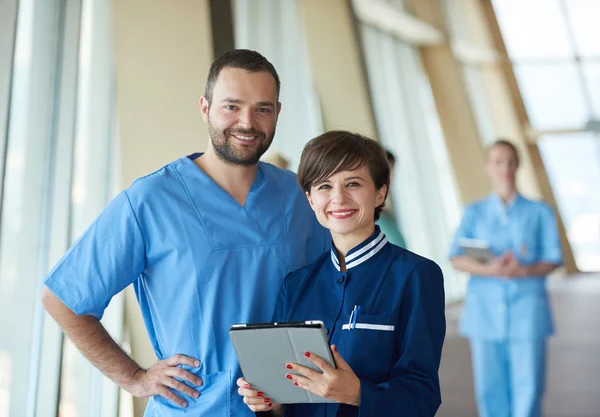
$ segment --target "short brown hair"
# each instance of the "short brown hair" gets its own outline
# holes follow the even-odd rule
[[[366,165],[377,191],[386,185],[386,199],[390,182],[390,170],[385,151],[379,143],[362,135],[346,131],[330,131],[314,138],[306,144],[302,153],[298,171],[298,180],[303,190],[309,194],[312,186],[320,183],[338,172],[356,170]],[[385,204],[385,199],[383,204],[375,208],[374,219],[378,220]]]
[[[516,160],[517,166],[520,165],[520,158],[518,150],[514,144],[510,141],[506,139],[501,138],[499,139],[498,139],[490,145],[488,147],[486,151],[486,155],[493,148],[497,146],[504,146],[510,148],[514,155]]]
[[[210,67],[204,95],[210,105],[212,101],[212,93],[220,72],[225,68],[236,68],[243,69],[249,72],[267,72],[271,74],[275,80],[277,95],[279,98],[280,88],[280,79],[273,65],[262,55],[255,51],[243,49],[235,49],[226,52],[217,58]]]

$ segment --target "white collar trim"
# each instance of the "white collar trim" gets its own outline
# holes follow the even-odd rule
[[[348,270],[361,264],[376,255],[376,254],[389,242],[382,231],[377,237],[377,238],[359,250],[346,257],[346,269]],[[334,267],[339,271],[341,271],[339,261],[336,252],[332,247],[331,252],[331,257]]]

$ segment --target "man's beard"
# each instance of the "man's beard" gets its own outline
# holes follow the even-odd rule
[[[227,129],[223,131],[219,130],[214,127],[209,118],[208,125],[208,130],[212,145],[216,152],[218,158],[227,163],[233,165],[251,166],[256,164],[264,153],[268,150],[275,134],[275,129],[271,136],[267,138],[265,134],[254,129]],[[243,151],[238,150],[230,141],[230,135],[257,136],[250,144],[254,145],[254,141],[258,141],[258,145]]]

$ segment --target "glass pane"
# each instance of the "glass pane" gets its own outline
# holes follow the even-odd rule
[[[480,69],[474,66],[462,65],[462,72],[471,105],[476,121],[480,138],[484,146],[489,145],[496,139],[493,123],[490,111],[490,107],[486,96],[485,87],[480,73]]]
[[[273,143],[265,157],[271,157],[278,153],[289,162],[288,168],[295,171],[299,162],[302,150],[307,141],[323,131],[322,119],[319,99],[312,81],[300,14],[298,10],[297,1],[264,0],[259,2],[252,0],[235,0],[233,4],[235,21],[235,47],[254,49],[265,55],[275,66],[282,80],[294,80],[294,82],[283,82],[281,86],[280,101],[284,103],[283,110],[280,114],[276,134]]]
[[[575,258],[578,268],[583,271],[600,271],[600,194],[599,190],[600,178],[600,138],[590,133],[580,133],[578,134],[548,135],[541,138],[539,142],[540,151],[548,174]]]
[[[12,372],[12,361],[9,352],[3,351],[0,350],[0,416],[8,416],[10,408],[10,392]]]
[[[589,112],[585,103],[582,86],[575,64],[568,64],[542,65],[515,65],[514,68],[524,101],[528,111],[532,126],[536,129],[544,130],[563,129],[578,129],[583,127],[589,118]]]
[[[447,252],[451,236],[460,216],[460,204],[443,136],[428,81],[415,49],[366,25],[362,25],[362,35],[367,72],[377,127],[382,144],[396,155],[396,164],[389,198],[393,203],[394,213],[407,242],[408,248],[439,263],[445,272],[446,302],[460,299],[464,293],[464,280],[452,268],[447,260]],[[445,211],[436,208],[445,207]]]
[[[469,27],[465,23],[462,13],[463,4],[459,4],[454,0],[443,0],[441,4],[441,10],[452,40],[459,40],[468,42],[472,41],[469,31]]]
[[[12,84],[4,193],[0,218],[0,349],[3,358],[0,362],[0,373],[3,377],[0,383],[0,399],[8,390],[10,399],[9,412],[3,416],[24,416],[31,408],[31,392],[36,383],[37,369],[31,369],[32,359],[32,343],[42,330],[34,319],[39,305],[37,290],[43,274],[41,268],[46,249],[40,240],[45,226],[44,217],[48,213],[45,199],[48,188],[48,163],[52,138],[56,80],[54,76],[59,28],[59,9],[56,1],[21,0],[19,7]]]
[[[406,9],[406,0],[385,0],[388,4],[398,10],[403,11]]]
[[[588,94],[592,101],[594,117],[600,121],[600,62],[595,62],[591,63],[583,63],[583,70],[585,75],[586,83],[586,87],[588,91]]]
[[[600,26],[599,22],[600,14],[600,1],[594,0],[566,0],[568,19],[575,38],[577,52],[584,57],[600,57]]]
[[[71,232],[70,242],[74,242],[94,220],[105,206],[112,194],[112,177],[113,173],[110,169],[114,133],[113,124],[113,52],[110,34],[110,3],[83,0],[81,12],[81,27],[79,35],[78,88],[74,145],[74,160],[70,200],[71,208],[70,228]],[[95,411],[97,416],[116,415],[118,392],[114,384],[104,389],[100,375],[77,349],[69,339],[65,339],[61,375],[61,389],[59,401],[60,417],[87,417],[91,409]],[[117,329],[106,324],[106,319],[111,315],[111,306],[105,312],[102,322],[112,336],[119,340],[121,333],[120,325]]]
[[[493,4],[506,46],[512,60],[527,59],[572,58],[574,53],[568,40],[569,39],[565,19],[560,6],[559,0],[494,0]]]

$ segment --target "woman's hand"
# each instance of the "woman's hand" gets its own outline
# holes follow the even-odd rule
[[[488,263],[489,275],[491,275],[503,278],[514,278],[527,276],[528,272],[527,267],[521,264],[512,252],[508,251],[498,257],[489,264]]]
[[[250,384],[246,382],[244,378],[238,378],[237,383],[238,387],[238,392],[243,398],[244,403],[254,412],[260,412],[273,410],[278,411],[281,409],[281,405],[273,404],[270,398],[264,396],[264,393],[250,388]],[[282,413],[278,413],[279,415]]]
[[[287,364],[286,368],[297,372],[302,375],[286,374],[286,378],[291,379],[295,385],[314,394],[334,401],[339,403],[359,406],[361,389],[359,379],[339,353],[336,346],[332,344],[331,348],[337,368],[333,368],[324,360],[320,357],[312,353],[306,352],[305,356],[324,372],[321,374],[309,368],[295,364]]]

